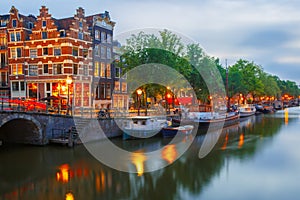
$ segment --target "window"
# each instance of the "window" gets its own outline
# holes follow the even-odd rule
[[[112,65],[108,64],[106,66],[106,76],[107,78],[111,78],[111,66]]]
[[[106,89],[105,94],[107,99],[110,99],[111,97],[111,84],[109,83],[106,84]]]
[[[111,34],[107,34],[107,43],[112,43],[112,39]]]
[[[12,22],[12,27],[15,28],[17,27],[17,20],[13,19]]]
[[[37,49],[30,49],[30,53],[29,51],[30,55],[30,58],[36,58],[37,56]]]
[[[11,70],[13,75],[18,75],[23,74],[23,65],[21,64],[13,64],[12,66],[12,70]]]
[[[16,41],[21,41],[21,36],[20,32],[16,32],[15,34],[16,36]]]
[[[83,68],[83,75],[88,76],[88,65],[84,65]]]
[[[78,35],[78,39],[84,40],[83,39],[83,32],[79,32]]]
[[[54,64],[53,67],[53,74],[56,74],[54,75],[58,74],[62,74],[62,64]]]
[[[14,32],[10,33],[10,41],[13,42],[17,41],[21,41],[21,36],[20,32]]]
[[[46,47],[47,48],[43,48],[43,55],[48,55],[48,48]]]
[[[11,58],[20,58],[22,55],[22,49],[20,48],[11,48]]]
[[[42,39],[47,39],[48,38],[47,33],[48,32],[44,31],[42,33]]]
[[[74,56],[78,56],[78,48],[77,47],[73,47],[72,52],[73,57]]]
[[[106,38],[105,39],[106,33],[105,32],[101,32],[101,42],[104,43]]]
[[[101,55],[99,53],[99,48],[98,50],[99,46],[97,45],[95,45],[94,51],[94,55],[97,56]]]
[[[55,47],[54,50],[54,56],[60,56],[61,54],[61,48],[59,47]]]
[[[117,67],[115,69],[115,76],[116,78],[120,78],[120,69],[121,68]]]
[[[126,82],[122,82],[122,92],[125,93],[127,92],[127,83]]]
[[[25,90],[25,82],[21,81],[23,82],[20,82],[20,86],[22,92],[23,91]]]
[[[97,30],[95,30],[95,38],[96,40],[100,40],[100,32]]]
[[[73,74],[76,75],[78,74],[78,64],[73,64]]]
[[[46,27],[46,20],[43,20],[42,23],[42,27]]]
[[[119,81],[115,81],[115,85],[114,90],[116,91],[120,91],[120,82]]]
[[[65,37],[65,30],[60,30],[60,37]]]
[[[43,72],[44,74],[48,74],[49,72],[49,68],[48,64],[44,64],[43,67]]]
[[[34,26],[32,22],[28,22],[28,28],[31,29],[34,27]]]
[[[105,63],[101,62],[100,75],[101,77],[105,77]]]
[[[106,47],[102,46],[101,47],[101,58],[104,59],[106,58]]]
[[[107,59],[111,59],[111,48],[107,47]]]
[[[29,65],[29,76],[37,76],[38,74],[38,66],[36,65]]]
[[[79,27],[82,28],[83,26],[83,24],[80,20],[79,25]]]
[[[86,48],[82,50],[83,56],[85,58],[89,57],[88,56],[88,48],[87,50]]]
[[[11,58],[16,58],[17,57],[16,54],[16,48],[11,48]]]
[[[12,90],[15,91],[19,91],[19,82],[12,82]]]
[[[19,59],[22,55],[22,49],[21,48],[17,48],[17,56]]]
[[[100,67],[99,62],[95,62],[94,76],[97,77],[99,76],[99,74],[100,68],[99,70]]]

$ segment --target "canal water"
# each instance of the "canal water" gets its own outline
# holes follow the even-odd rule
[[[206,137],[202,135],[196,136],[191,146],[180,158],[176,160],[176,145],[168,144],[168,140],[157,138],[146,140],[139,140],[123,141],[119,139],[113,139],[114,144],[129,150],[142,152],[158,146],[165,145],[168,152],[161,154],[162,158],[173,164],[159,170],[148,173],[144,172],[143,162],[136,164],[139,173],[131,173],[121,172],[102,164],[92,156],[83,145],[72,148],[57,146],[36,147],[32,146],[0,146],[0,199],[10,200],[21,199],[41,199],[45,200],[72,199],[84,200],[97,199],[165,199],[189,199],[218,200],[223,199],[263,200],[267,199],[278,200],[288,199],[290,200],[299,199],[300,193],[300,154],[299,150],[300,140],[300,108],[296,107],[285,111],[280,111],[274,114],[254,116],[243,120],[237,125],[224,129],[222,133],[218,135],[218,139],[212,150],[199,159],[199,152]],[[182,140],[192,140],[187,137]]]

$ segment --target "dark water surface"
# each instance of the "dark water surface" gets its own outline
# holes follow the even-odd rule
[[[238,125],[224,129],[212,151],[203,158],[199,159],[199,151],[203,143],[204,135],[197,136],[189,149],[178,160],[174,161],[177,153],[175,144],[167,146],[167,152],[160,156],[168,162],[175,162],[167,167],[151,173],[143,173],[143,162],[137,163],[133,161],[137,169],[138,173],[119,172],[102,164],[89,154],[83,145],[72,148],[57,146],[36,147],[32,146],[0,146],[0,199],[82,199],[86,200],[93,199],[199,199],[207,200],[234,199],[252,200],[269,199],[275,200],[292,199],[299,199],[300,193],[300,108],[290,108],[288,113],[281,110],[275,114],[255,116],[241,121]],[[125,142],[120,139],[114,139],[114,143],[133,151],[142,151],[156,146],[167,145],[169,141],[159,138],[140,141],[134,140]],[[192,139],[187,137],[182,140]]]

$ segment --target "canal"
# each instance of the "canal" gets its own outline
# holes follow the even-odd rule
[[[254,116],[243,120],[237,125],[225,129],[218,136],[217,142],[206,155],[199,158],[200,149],[204,145],[205,135],[197,135],[188,149],[180,158],[176,160],[177,148],[166,139],[157,138],[146,140],[137,140],[123,141],[119,139],[112,139],[113,143],[132,152],[145,152],[163,145],[167,147],[168,151],[159,155],[164,159],[173,164],[159,170],[147,173],[143,171],[143,162],[135,165],[138,169],[136,173],[121,172],[102,164],[92,156],[82,145],[71,148],[56,146],[44,146],[46,147],[5,145],[0,147],[0,199],[6,200],[25,199],[76,199],[80,200],[101,199],[185,199],[222,200],[230,199],[257,200],[270,199],[274,200],[291,199],[297,199],[300,195],[299,185],[300,175],[300,155],[299,151],[300,139],[300,108],[296,107],[285,111],[280,111],[274,114]],[[192,138],[186,137],[184,141],[192,140]]]

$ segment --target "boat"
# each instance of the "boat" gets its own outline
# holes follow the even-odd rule
[[[180,134],[180,136],[183,136],[191,134],[193,130],[194,126],[192,125],[186,125],[182,126],[174,127],[170,126],[162,128],[162,133],[163,137],[173,137],[177,135],[175,134]]]
[[[149,138],[155,135],[160,132],[163,127],[166,127],[166,123],[167,121],[165,117],[166,116],[134,116],[136,117],[131,117],[124,120],[121,128],[123,131],[123,139],[125,140],[130,139],[145,138]]]
[[[232,111],[234,112],[226,112],[222,113],[212,112],[189,112],[187,118],[188,119],[183,120],[184,124],[189,124],[198,123],[199,126],[197,127],[200,129],[212,127],[210,128],[218,128],[227,127],[231,125],[235,124],[239,122],[239,114],[240,113]]]
[[[241,119],[243,117],[246,117],[254,115],[256,113],[256,109],[254,105],[250,104],[246,104],[242,106],[241,106],[238,108]]]

